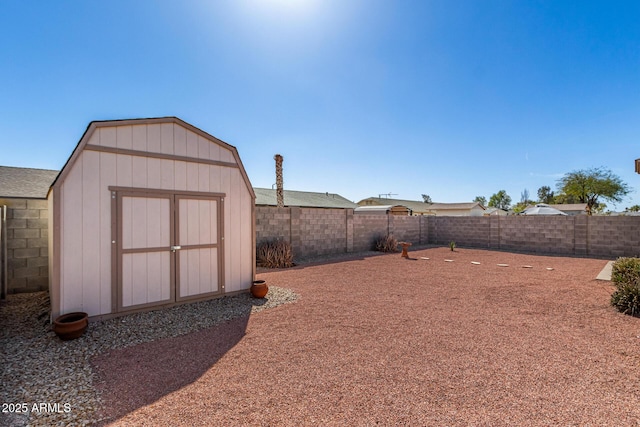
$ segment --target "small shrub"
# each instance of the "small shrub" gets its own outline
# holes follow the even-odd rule
[[[640,283],[637,282],[633,283],[621,283],[616,285],[617,290],[611,295],[611,304],[621,312],[633,316],[640,317]]]
[[[456,247],[456,243],[453,241],[452,240],[449,244],[450,250],[453,251],[454,251]]]
[[[382,252],[397,252],[398,240],[392,236],[394,235],[387,235],[378,238],[375,242],[375,250]]]
[[[621,283],[627,283],[637,281],[640,277],[640,258],[624,257],[620,257],[612,264],[612,274],[611,279],[614,284]]]
[[[620,312],[634,316],[640,317],[640,258],[619,258],[612,264],[612,282],[617,290],[611,295],[611,305],[617,308]]]
[[[257,263],[259,266],[267,268],[288,268],[294,266],[293,259],[293,252],[290,243],[279,239],[276,240],[266,241],[258,245],[256,253]]]

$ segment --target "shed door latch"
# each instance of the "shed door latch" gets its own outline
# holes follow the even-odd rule
[[[176,251],[181,249],[181,246],[177,245],[178,246],[171,246],[170,249],[172,252],[176,252]]]

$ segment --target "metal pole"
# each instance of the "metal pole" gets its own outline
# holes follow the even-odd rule
[[[1,285],[0,299],[4,300],[7,296],[8,284],[8,271],[7,248],[7,225],[6,221],[7,211],[7,206],[3,205],[0,210],[0,221],[1,225],[0,230],[0,241],[1,245],[0,252],[0,258],[2,265],[0,277],[0,287]]]

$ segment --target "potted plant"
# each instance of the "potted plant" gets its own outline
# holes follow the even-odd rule
[[[55,319],[53,323],[53,331],[63,340],[72,340],[80,337],[84,333],[88,326],[88,314],[84,312],[72,312],[60,316]]]

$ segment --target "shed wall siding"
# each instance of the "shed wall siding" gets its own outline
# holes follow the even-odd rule
[[[87,147],[79,153],[63,181],[59,183],[60,195],[60,312],[85,311],[92,316],[112,313],[112,211],[111,193],[108,186],[134,187],[178,191],[192,191],[224,193],[224,266],[226,293],[250,288],[253,275],[252,198],[239,167],[190,162],[183,160],[163,159],[101,151],[90,148],[97,146],[182,156],[237,164],[233,153],[228,149],[176,124],[156,124],[98,127],[90,137]]]

